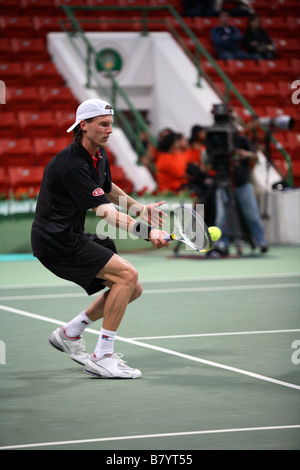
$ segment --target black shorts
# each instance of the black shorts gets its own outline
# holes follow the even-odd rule
[[[101,240],[96,235],[89,238],[82,248],[71,255],[56,255],[49,257],[43,257],[37,256],[40,262],[49,270],[57,276],[75,283],[82,287],[90,295],[91,295],[105,288],[104,280],[95,277],[117,251],[113,240],[108,238]]]

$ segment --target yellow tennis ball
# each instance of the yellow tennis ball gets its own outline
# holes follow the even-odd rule
[[[209,233],[212,241],[216,241],[222,236],[222,232],[221,231],[218,227],[214,226],[212,226],[208,228]]]

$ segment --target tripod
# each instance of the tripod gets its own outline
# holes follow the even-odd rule
[[[238,255],[242,255],[242,242],[243,234],[239,215],[235,199],[232,193],[231,188],[231,184],[230,180],[219,180],[217,179],[215,184],[218,191],[220,197],[220,201],[223,205],[225,218],[223,215],[224,223],[222,232],[225,232],[226,236],[233,241],[236,247]]]
[[[233,241],[236,247],[237,253],[240,257],[242,254],[242,246],[243,232],[239,213],[235,198],[231,189],[231,180],[229,178],[218,175],[214,181],[210,186],[201,202],[206,208],[212,201],[215,202],[215,197],[219,198],[217,205],[220,210],[224,209],[224,214],[221,216],[224,222],[224,226],[220,228],[229,239]],[[178,241],[173,250],[175,255],[176,256],[183,244]],[[250,242],[252,249],[256,248],[251,238]]]

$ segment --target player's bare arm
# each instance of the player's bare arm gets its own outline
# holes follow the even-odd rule
[[[107,223],[120,229],[128,232],[134,234],[137,222],[129,215],[125,213],[119,211],[111,204],[103,204],[93,209],[98,217],[107,220]],[[160,248],[169,246],[169,242],[164,239],[164,236],[167,235],[167,232],[154,228],[148,233],[149,240],[155,248],[159,249]]]
[[[166,202],[162,201],[153,203],[146,205],[144,205],[125,193],[122,189],[117,186],[116,184],[112,183],[112,191],[106,194],[111,201],[113,203],[119,206],[121,209],[125,209],[130,215],[139,217],[142,220],[154,227],[162,227],[164,222],[163,218],[167,217],[167,214],[159,208]]]

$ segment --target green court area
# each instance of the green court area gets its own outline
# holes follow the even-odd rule
[[[78,287],[55,277],[30,256],[0,257],[0,338],[1,342],[0,367],[0,449],[137,451],[142,450],[212,450],[223,449],[300,450],[300,247],[271,247],[268,254],[216,260],[184,255],[174,258],[171,249],[121,254],[137,267],[144,289],[143,296],[129,306],[118,333],[116,352],[122,353],[128,364],[141,370],[144,376],[137,380],[96,380],[83,373],[83,367],[49,346],[47,337],[55,327],[68,321],[87,306],[94,297],[89,297]],[[97,322],[84,333],[88,351],[93,352],[101,322]]]

